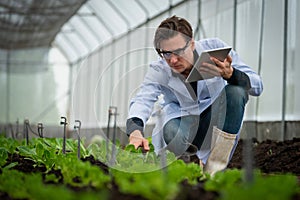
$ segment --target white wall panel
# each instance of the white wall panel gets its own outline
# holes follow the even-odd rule
[[[235,49],[246,63],[258,72],[261,22],[264,22],[263,28],[262,59],[261,74],[264,84],[264,93],[259,97],[251,97],[246,108],[245,120],[257,120],[262,121],[277,120],[281,120],[282,100],[283,47],[283,1],[279,0],[265,1],[265,9],[264,20],[261,19],[262,5],[263,2],[259,0],[249,1],[239,1],[237,8]],[[113,52],[111,47],[105,47],[98,53],[103,55],[104,62],[102,76],[98,85],[99,106],[98,115],[102,125],[106,126],[107,116],[107,110],[110,105],[117,106],[119,111],[118,122],[120,126],[125,123],[129,101],[133,95],[137,92],[138,87],[142,81],[150,61],[157,58],[152,45],[153,33],[158,24],[170,14],[184,17],[191,21],[195,30],[197,24],[198,8],[198,1],[189,1],[183,4],[158,18],[152,21],[148,25],[148,37],[145,33],[142,28],[131,32],[113,43]],[[206,33],[206,37],[218,37],[230,45],[234,45],[234,40],[233,36],[234,30],[234,8],[233,1],[228,4],[220,4],[219,0],[204,1],[201,6],[201,17],[202,26],[200,32]],[[291,102],[295,102],[300,97],[295,88],[299,87],[295,82],[293,77],[297,69],[291,65],[299,58],[294,55],[289,71],[287,99]],[[300,108],[293,103],[287,105],[288,114],[293,120],[296,110]],[[295,46],[292,52],[297,53],[297,49]],[[109,51],[115,53],[110,55]]]
[[[236,19],[234,19],[234,0],[210,0],[190,0],[154,18],[143,26],[135,30],[126,30],[126,24],[124,20],[107,2],[103,4],[99,1],[89,1],[89,12],[94,12],[113,28],[111,36],[107,27],[94,16],[90,15],[84,16],[84,20],[77,20],[81,23],[85,23],[96,31],[92,34],[98,33],[99,48],[85,58],[77,59],[79,54],[84,54],[91,50],[86,46],[97,47],[93,43],[96,39],[90,40],[92,44],[88,45],[75,33],[69,33],[66,26],[65,32],[56,38],[56,45],[60,48],[65,50],[64,54],[70,59],[71,65],[71,105],[69,113],[65,113],[71,124],[76,119],[82,120],[84,127],[107,127],[108,111],[109,106],[118,106],[118,126],[124,126],[129,103],[142,81],[150,62],[158,57],[154,51],[152,42],[155,29],[163,19],[173,14],[187,18],[196,30],[199,20],[201,24],[196,37],[218,37],[230,45],[234,45],[241,58],[258,73],[259,67],[259,47],[262,45],[261,75],[264,85],[264,91],[260,97],[251,97],[246,109],[245,120],[272,121],[278,121],[282,120],[283,98],[283,76],[284,62],[283,58],[284,46],[284,0],[239,0],[236,12]],[[6,61],[1,56],[0,79],[1,86],[0,91],[1,95],[0,116],[1,122],[7,123],[7,109],[9,109],[9,122],[15,122],[17,117],[23,119],[26,115],[32,119],[41,115],[43,110],[52,103],[59,104],[56,100],[57,96],[55,73],[49,69],[49,71],[37,74],[8,74],[5,70]],[[288,14],[287,57],[286,101],[285,120],[300,121],[300,82],[298,76],[300,72],[298,65],[300,61],[300,3],[296,0],[289,0]],[[168,8],[170,1],[166,0],[162,2],[143,0],[139,0],[149,12],[149,17],[153,17]],[[60,115],[55,104],[41,119],[56,124],[59,120]],[[128,16],[129,21],[137,18],[140,23],[147,19],[135,0],[136,13]],[[83,27],[77,27],[78,32],[84,33],[88,30]],[[261,19],[263,2],[265,2],[265,11],[263,20]],[[263,27],[262,44],[260,43],[260,36],[261,27]],[[122,15],[131,9],[121,8]],[[198,8],[201,8],[200,15],[202,20],[198,19]],[[9,103],[7,99],[7,91],[9,91]],[[172,5],[180,1],[171,1]],[[73,19],[73,25],[78,24]],[[236,29],[236,38],[233,37]],[[121,5],[127,5],[123,1]],[[68,82],[68,76],[64,81]]]
[[[265,14],[265,26],[263,46],[262,61],[262,70],[261,75],[263,79],[264,85],[264,91],[260,98],[259,105],[259,109],[257,114],[258,120],[262,121],[271,120],[281,120],[282,108],[282,85],[283,63],[283,26],[284,28],[283,19],[283,7],[284,9],[283,2],[285,1],[277,0],[270,1],[266,1]]]
[[[263,1],[259,0],[255,0],[253,1],[247,1],[240,3],[237,7],[237,18],[236,43],[236,47],[235,49],[244,61],[246,63],[254,69],[258,74],[258,70],[259,49],[261,21],[261,17],[262,5]],[[250,96],[249,101],[246,107],[245,120],[256,120],[258,101],[259,97],[254,97]]]
[[[299,11],[300,9],[300,5],[299,1],[295,0],[290,0],[289,3],[288,27],[288,36],[287,67],[287,78],[286,109],[286,119],[291,120],[300,119],[300,83],[299,78],[300,72],[300,68],[298,63],[300,63],[300,25],[300,15]]]

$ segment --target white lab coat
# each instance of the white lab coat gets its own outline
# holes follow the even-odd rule
[[[193,96],[190,92],[192,88],[173,72],[164,59],[160,59],[151,63],[150,66],[138,93],[131,101],[130,105],[128,118],[137,117],[143,120],[144,124],[145,124],[153,112],[153,105],[161,94],[163,95],[163,99],[161,103],[161,109],[158,113],[157,122],[152,134],[152,139],[156,152],[166,145],[162,140],[162,126],[171,119],[188,115],[199,115],[208,107],[212,104],[227,83],[222,77],[216,77],[205,80],[201,80],[197,82],[197,97]],[[259,96],[263,89],[261,78],[248,66],[243,62],[234,50],[231,50],[230,54],[232,58],[232,66],[237,69],[244,72],[249,76],[251,87],[248,91],[250,95]],[[216,38],[195,41],[195,47],[198,54],[200,55],[203,50],[225,47],[229,45]],[[197,154],[200,159],[205,163],[210,152],[202,152],[199,150]]]

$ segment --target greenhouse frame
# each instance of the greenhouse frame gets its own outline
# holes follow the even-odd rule
[[[263,94],[259,97],[250,97],[246,110],[242,131],[242,137],[254,137],[260,140],[270,139],[285,140],[300,136],[300,81],[297,77],[300,73],[300,68],[296,66],[300,59],[300,2],[296,0],[155,0],[51,0],[46,1],[30,0],[21,1],[15,0],[3,0],[0,4],[0,38],[0,92],[1,96],[0,111],[0,131],[22,131],[24,121],[28,119],[34,130],[40,122],[49,136],[61,137],[63,128],[60,124],[61,117],[68,118],[68,129],[72,132],[76,119],[82,122],[82,134],[88,138],[105,133],[112,127],[118,126],[118,137],[123,144],[129,140],[124,133],[129,102],[141,83],[151,61],[159,58],[153,47],[153,36],[155,29],[163,19],[175,15],[188,19],[193,27],[195,39],[218,37],[234,48],[248,65],[253,68],[262,78],[264,86]],[[147,126],[147,134],[151,134],[152,127],[156,119],[154,115]],[[111,119],[112,108],[115,113]]]

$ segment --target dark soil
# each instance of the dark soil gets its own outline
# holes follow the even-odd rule
[[[245,166],[246,162],[244,158],[248,155],[252,156],[253,161],[252,163],[254,168],[259,169],[263,172],[268,174],[279,173],[291,173],[296,175],[300,178],[300,138],[294,138],[293,140],[289,140],[281,142],[268,140],[264,141],[260,143],[253,139],[252,144],[253,149],[252,152],[242,150],[245,149],[245,141],[241,140],[238,145],[236,150],[227,168],[237,168],[239,169]]]
[[[239,142],[231,160],[227,167],[230,169],[236,168],[239,169],[244,168],[249,160],[247,161],[246,159],[252,158],[250,162],[252,169],[257,169],[264,173],[269,174],[285,174],[289,173],[298,176],[299,183],[300,185],[300,138],[295,138],[291,140],[287,140],[282,142],[278,141],[267,140],[259,143],[256,139],[252,139],[248,144],[248,146],[245,145],[247,141],[241,140]],[[218,195],[217,193],[207,192],[203,189],[203,185],[201,182],[196,186],[191,186],[183,184],[183,190],[185,195],[182,199],[199,199],[200,196],[204,200],[208,200],[217,199]],[[292,200],[300,200],[300,194],[293,196]],[[197,163],[200,161],[195,157],[190,160],[193,162]],[[249,146],[253,148],[248,149]]]
[[[295,138],[295,139],[282,142],[268,140],[260,143],[254,139],[248,143],[253,148],[246,151],[245,141],[241,140],[240,141],[232,158],[227,168],[235,168],[242,169],[245,165],[245,158],[252,157],[253,168],[258,169],[267,174],[274,174],[279,173],[283,174],[290,173],[298,175],[300,184],[300,138]],[[213,200],[218,198],[219,194],[214,192],[208,192],[204,190],[204,181],[199,181],[198,185],[192,186],[185,182],[181,183],[182,190],[176,200],[199,199],[199,197],[204,200]],[[27,173],[34,172],[45,172],[46,168],[42,166],[38,167],[34,167],[34,162],[18,155],[10,155],[7,163],[18,162],[18,165],[13,168]],[[133,195],[123,194],[118,190],[118,186],[116,184],[112,184],[111,191],[111,195],[110,199],[117,199],[128,200],[133,199],[140,200],[144,200],[144,198],[139,196]],[[89,162],[94,165],[98,166],[106,173],[108,173],[108,168],[106,165],[90,156],[81,160],[85,162]],[[63,177],[59,170],[53,170],[47,173],[54,173],[59,179],[58,185],[63,183]],[[0,192],[0,199],[10,199],[6,194]],[[292,200],[300,200],[300,195],[296,195]],[[85,188],[70,188],[76,191],[81,190]],[[47,184],[55,184],[54,183],[44,182]],[[190,161],[198,162],[196,159]]]
[[[11,169],[13,169],[27,173],[36,172],[44,172],[46,171],[46,167],[44,166],[36,166],[35,168],[35,162],[31,160],[27,159],[23,156],[21,156],[18,154],[11,154],[8,156],[7,165],[15,162],[19,164],[15,166]],[[3,167],[5,167],[4,165]]]

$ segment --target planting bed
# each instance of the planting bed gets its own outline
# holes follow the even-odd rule
[[[289,140],[281,142],[269,140],[264,141],[260,143],[253,139],[253,150],[254,166],[262,171],[262,172],[270,174],[273,173],[292,173],[300,177],[300,138],[294,138],[293,140]],[[231,161],[228,167],[231,168],[241,168],[243,165],[243,141],[240,141],[235,152]]]
[[[283,142],[279,142],[268,140],[260,143],[252,139],[254,168],[259,170],[267,176],[273,176],[277,174],[287,174],[292,173],[298,177],[298,187],[300,180],[300,139],[295,138],[295,139]],[[41,173],[44,184],[53,186],[57,185],[61,185],[67,182],[66,177],[63,176],[63,169],[54,169],[46,172],[47,168],[43,165],[38,165],[33,161],[18,154],[12,154],[8,156],[6,167],[10,163],[19,163],[10,169],[22,172],[26,174],[37,173]],[[211,190],[209,192],[205,186],[207,180],[198,178],[196,184],[191,184],[187,180],[179,181],[180,191],[173,199],[179,200],[190,199],[214,200],[215,199],[235,199],[233,198],[224,197],[221,193]],[[137,200],[150,199],[138,194],[132,194],[121,191],[120,187],[125,187],[120,185],[120,180],[112,178],[110,185],[106,193],[99,193],[99,196],[105,196],[107,197],[102,199],[112,199],[128,200],[133,199]],[[240,169],[244,166],[243,161],[243,152],[244,142],[242,139],[239,143],[231,161],[228,166],[228,169]],[[82,181],[80,177],[74,177],[72,181],[75,183],[78,182],[80,186],[76,186],[76,184],[66,184],[66,187],[71,191],[76,193],[85,192],[98,192],[99,189],[90,185],[83,186],[81,185]],[[92,155],[81,157],[81,162],[88,163],[101,169],[105,175],[109,175],[110,171],[109,167],[102,162],[98,160]],[[7,200],[16,199],[9,196],[7,193],[0,190],[0,199]],[[300,200],[300,190],[298,194],[294,194],[291,200]],[[46,177],[50,177],[52,175],[57,178],[52,180]],[[191,162],[199,163],[195,157]],[[3,172],[0,167],[0,179]],[[187,168],[187,169],[192,171],[196,168]],[[233,171],[230,175],[235,175],[237,173]],[[271,198],[266,198],[260,197],[263,199],[273,199]],[[182,172],[178,172],[179,177]],[[1,178],[0,180],[0,188],[1,186]],[[216,180],[215,184],[219,184]],[[131,183],[134,184],[134,179]],[[228,183],[228,180],[223,184]],[[115,174],[117,177],[118,173]],[[126,184],[131,184],[130,182]],[[151,199],[156,199],[152,197]]]
[[[273,174],[284,174],[291,173],[297,176],[300,186],[300,138],[294,138],[294,139],[281,142],[272,140],[268,140],[261,142],[259,142],[255,139],[252,140],[252,144],[253,164],[253,168],[261,170],[262,172],[270,175]],[[228,166],[229,169],[233,169],[235,168],[239,169],[243,168],[244,164],[244,154],[243,150],[244,146],[244,141],[240,140],[238,144],[235,152]],[[191,188],[186,190],[191,198],[192,199],[197,199],[200,195],[200,193],[195,192],[195,189]],[[200,199],[213,199],[216,197],[210,194]],[[295,196],[294,195],[293,200],[300,200],[300,194],[299,194]],[[198,186],[198,191],[202,191],[202,186],[200,183]],[[194,158],[193,162],[198,162],[198,158]]]

